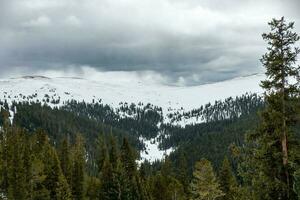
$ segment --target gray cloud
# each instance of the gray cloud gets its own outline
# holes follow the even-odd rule
[[[195,84],[216,81],[262,71],[258,60],[265,49],[265,45],[260,36],[262,32],[268,31],[267,22],[274,17],[286,16],[288,20],[296,21],[297,30],[300,30],[300,15],[297,9],[300,7],[298,0],[283,1],[277,0],[267,0],[263,1],[247,0],[243,1],[233,0],[224,1],[214,0],[187,0],[183,1],[175,0],[124,0],[120,1],[112,0],[0,0],[0,68],[3,76],[12,71],[27,73],[46,70],[63,70],[70,66],[79,70],[83,66],[90,66],[103,71],[154,71],[161,74],[171,82],[182,81],[186,84]]]

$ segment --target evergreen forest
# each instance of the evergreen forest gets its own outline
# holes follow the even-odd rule
[[[267,45],[267,50],[260,60],[265,69],[266,79],[259,84],[265,90],[263,95],[247,93],[241,96],[228,98],[223,101],[216,101],[188,112],[169,114],[170,122],[166,123],[162,114],[162,109],[151,104],[139,105],[123,103],[118,111],[100,102],[88,103],[68,100],[63,106],[51,107],[45,102],[34,102],[28,101],[8,103],[5,99],[0,99],[0,199],[17,200],[295,200],[300,199],[300,66],[297,66],[297,57],[300,51],[296,44],[300,38],[294,30],[294,22],[289,23],[283,17],[269,22],[270,32],[261,35]],[[148,139],[156,138],[161,150],[173,149],[173,151],[163,159],[152,162],[141,159],[140,152],[147,148],[140,138]],[[171,123],[184,118],[199,117],[203,122],[188,125],[184,127]],[[17,110],[12,118],[10,110]]]

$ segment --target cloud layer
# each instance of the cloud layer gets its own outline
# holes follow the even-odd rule
[[[296,21],[297,30],[300,30],[300,15],[297,9],[300,5],[298,0],[282,1],[278,0],[267,0],[263,1],[247,0],[243,1],[233,0],[224,1],[212,0],[93,0],[86,1],[80,0],[1,0],[0,5],[0,67],[2,76],[15,73],[43,73],[43,71],[52,70],[65,71],[69,68],[81,70],[82,66],[87,66],[104,71],[153,71],[160,74],[172,83],[193,84],[216,81],[261,71],[259,60],[260,56],[265,50],[265,45],[260,36],[262,32],[268,31],[267,22],[274,17],[286,16],[288,20]]]

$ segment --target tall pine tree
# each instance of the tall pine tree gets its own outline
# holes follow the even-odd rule
[[[76,139],[75,145],[73,151],[73,158],[72,173],[72,177],[71,181],[72,181],[71,185],[72,191],[72,195],[74,200],[82,200],[84,197],[84,181],[85,161],[85,154],[84,143],[83,139],[81,135],[77,134]]]
[[[222,164],[221,168],[219,172],[220,187],[224,194],[226,194],[220,199],[225,200],[234,200],[238,189],[236,180],[234,175],[232,172],[231,166],[229,161],[227,157],[225,157]]]
[[[294,23],[286,23],[283,16],[280,20],[274,19],[269,23],[271,32],[263,34],[263,39],[267,41],[268,45],[268,52],[262,57],[261,61],[266,70],[267,79],[260,84],[265,91],[266,109],[262,112],[260,125],[256,131],[248,135],[248,152],[246,161],[251,172],[245,173],[250,180],[251,188],[257,199],[296,199],[293,189],[293,175],[296,167],[299,167],[300,159],[298,152],[299,144],[294,136],[294,128],[296,119],[295,102],[299,101],[299,88],[296,82],[299,78],[299,67],[295,65],[296,59],[300,49],[294,47],[295,42],[299,40],[299,36],[293,31]]]
[[[203,159],[197,162],[196,162],[193,174],[193,178],[192,181],[190,185],[191,197],[192,200],[214,200],[223,196],[224,194],[221,190],[218,181],[211,164],[210,161],[206,160],[207,159]]]

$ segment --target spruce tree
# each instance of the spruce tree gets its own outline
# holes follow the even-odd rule
[[[118,174],[116,174],[116,172],[109,160],[109,158],[106,158],[104,162],[102,171],[101,176],[101,186],[100,195],[101,199],[106,200],[121,200],[121,186],[119,180]]]
[[[98,170],[98,173],[99,175],[103,167],[105,159],[108,157],[108,153],[107,146],[105,142],[103,134],[99,134],[99,135],[96,142],[97,148],[96,147],[97,151],[97,157],[96,161]]]
[[[122,194],[123,198],[132,199],[138,198],[138,194],[134,193],[138,191],[136,187],[137,187],[136,179],[136,168],[135,157],[133,151],[126,138],[123,138],[123,142],[120,151],[120,159],[122,166],[122,173],[121,177],[122,185]]]
[[[69,199],[71,195],[70,189],[64,176],[61,169],[59,160],[56,151],[49,143],[45,143],[44,153],[44,157],[43,161],[44,165],[44,169],[46,177],[43,183],[46,189],[49,191],[50,195],[50,199],[55,200]]]
[[[64,138],[60,145],[59,150],[59,155],[61,167],[63,173],[66,178],[68,183],[71,184],[72,168],[71,151],[69,142],[67,138]]]
[[[185,153],[181,150],[179,154],[178,160],[177,175],[177,179],[180,181],[184,188],[184,191],[187,195],[189,192],[189,181],[188,166],[186,158]]]
[[[286,23],[283,16],[280,20],[274,19],[269,23],[271,29],[270,33],[263,34],[263,39],[267,41],[268,45],[268,52],[262,57],[261,61],[266,70],[267,79],[260,84],[265,91],[266,108],[261,114],[261,122],[257,130],[246,137],[250,147],[248,151],[246,162],[247,168],[251,171],[245,173],[249,180],[250,186],[257,199],[296,199],[293,189],[293,175],[296,167],[298,167],[300,162],[300,157],[297,152],[299,148],[299,143],[294,136],[295,117],[296,115],[294,103],[299,101],[299,88],[296,82],[299,78],[299,67],[295,65],[296,59],[300,49],[294,47],[295,42],[299,40],[299,36],[293,31],[294,23]]]
[[[73,157],[72,176],[72,185],[71,183],[73,199],[76,200],[82,200],[84,197],[84,180],[85,160],[85,155],[84,142],[82,136],[78,134],[76,137],[76,140],[75,145],[73,151]]]
[[[20,129],[14,128],[13,128],[11,133],[8,137],[8,177],[7,175],[8,181],[8,198],[11,199],[19,199],[21,200],[26,198],[26,182],[24,164],[24,160],[23,158],[25,142],[23,140],[23,134]]]
[[[190,185],[191,199],[196,200],[213,200],[221,197],[225,195],[224,194],[221,190],[212,166],[210,162],[206,159],[202,159],[195,164],[192,181]]]
[[[219,173],[220,187],[224,194],[226,194],[220,199],[225,200],[231,200],[235,199],[235,196],[237,192],[238,186],[237,188],[237,183],[234,175],[232,172],[231,166],[229,161],[227,157],[224,158],[224,159],[221,167]]]
[[[168,193],[167,195],[168,185],[167,180],[165,178],[161,173],[157,173],[156,175],[151,178],[151,192],[153,199],[158,200],[163,200],[168,199]]]
[[[9,117],[8,119],[9,113],[3,109],[1,109],[1,115],[3,126],[1,130],[0,128],[0,147],[1,147],[0,151],[1,155],[0,159],[1,175],[1,180],[0,184],[1,192],[2,194],[7,195],[8,191],[8,143],[7,138],[11,130],[9,127]]]
[[[27,197],[29,200],[32,192],[31,181],[32,183],[32,164],[34,155],[33,154],[32,148],[31,139],[27,133],[25,136],[24,142],[25,142],[24,154],[23,157],[24,161],[23,166],[24,164],[25,178],[26,185],[25,188]]]
[[[56,192],[57,200],[72,200],[76,198],[72,198],[71,191],[68,184],[66,179],[64,175],[62,173],[59,177],[59,184],[57,188],[56,187]]]
[[[44,163],[39,159],[35,157],[32,160],[31,167],[32,165],[31,172],[30,188],[31,187],[30,199],[37,200],[43,199],[44,200],[50,200],[50,194],[49,190],[47,190],[44,184],[45,178],[46,180],[45,168]]]
[[[101,173],[101,175],[100,179],[102,183],[101,182],[101,187],[100,194],[101,198],[105,200],[121,200],[124,195],[123,187],[122,182],[124,177],[122,173],[121,163],[116,140],[114,137],[111,137],[110,144],[109,155],[104,161]]]
[[[141,199],[146,200],[150,200],[151,198],[149,182],[149,179],[147,175],[146,176],[146,171],[144,162],[142,163],[141,164],[139,170],[139,179],[140,185],[139,183],[140,188],[139,190],[141,195]]]
[[[127,139],[125,137],[123,140],[123,143],[121,147],[121,161],[125,171],[126,175],[129,179],[133,179],[137,174],[136,169],[136,161],[135,163],[136,158],[135,154]]]
[[[100,199],[99,191],[100,187],[100,180],[98,178],[94,177],[88,177],[87,180],[87,184],[86,195],[85,195],[88,200],[91,200]]]

